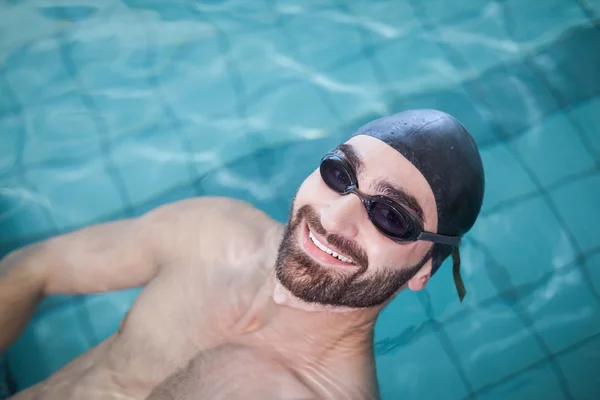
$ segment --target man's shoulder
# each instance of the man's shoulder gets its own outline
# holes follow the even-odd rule
[[[154,225],[168,225],[172,228],[181,228],[188,229],[192,227],[197,228],[210,226],[214,229],[233,229],[238,232],[245,231],[257,234],[266,230],[275,229],[282,225],[265,212],[248,202],[234,198],[213,196],[204,196],[202,197],[189,198],[165,204],[155,208],[139,218]]]
[[[140,218],[148,228],[158,232],[162,247],[167,247],[170,253],[176,252],[181,255],[188,254],[200,256],[207,261],[224,262],[237,262],[243,257],[262,253],[266,256],[273,252],[273,247],[277,245],[283,231],[283,225],[263,211],[245,201],[228,197],[205,196],[181,200],[158,207]],[[163,246],[168,242],[170,246]]]

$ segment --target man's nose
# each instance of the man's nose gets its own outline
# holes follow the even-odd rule
[[[365,211],[360,198],[354,194],[347,194],[330,201],[321,210],[321,222],[324,228],[330,233],[335,233],[348,238],[354,238],[358,233],[358,223],[361,217],[361,213]]]

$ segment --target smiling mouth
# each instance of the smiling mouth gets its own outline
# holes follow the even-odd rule
[[[303,242],[305,250],[311,257],[322,263],[330,265],[347,267],[356,266],[356,263],[351,258],[332,249],[323,243],[324,240],[318,238],[310,229],[306,224],[304,228]]]
[[[353,262],[350,258],[343,255],[337,253],[326,246],[319,241],[309,229],[309,237],[312,241],[319,249],[336,258],[337,258],[342,261],[351,264],[353,264]]]

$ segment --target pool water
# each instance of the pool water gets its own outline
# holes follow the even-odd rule
[[[467,126],[481,148],[487,183],[483,213],[462,247],[463,273],[468,293],[462,305],[456,297],[448,264],[443,267],[423,292],[403,292],[380,314],[375,333],[377,371],[383,399],[600,399],[600,198],[600,0],[468,0],[449,3],[441,0],[323,1],[256,0],[204,1],[78,0],[53,2],[8,0],[0,3],[0,255],[25,244],[94,223],[138,215],[166,202],[202,195],[225,195],[247,200],[284,222],[295,191],[325,151],[343,141],[365,121],[408,108],[437,108],[453,114]],[[48,297],[20,339],[4,355],[11,386],[20,389],[38,382],[115,331],[140,289],[97,295]]]

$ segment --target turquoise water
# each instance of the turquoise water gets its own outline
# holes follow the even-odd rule
[[[161,204],[198,195],[225,195],[245,199],[284,222],[295,190],[327,149],[345,140],[360,124],[379,116],[414,107],[438,108],[456,115],[469,128],[480,146],[486,170],[487,190],[481,217],[466,239],[462,252],[467,297],[461,305],[456,298],[449,266],[444,266],[422,293],[403,292],[379,317],[375,338],[378,374],[383,399],[600,399],[600,194],[600,0],[520,0],[447,2],[442,0],[320,1],[255,0],[207,1],[78,0],[57,2],[12,0],[0,3],[0,255],[29,242],[98,222],[138,215]],[[37,382],[115,331],[139,290],[89,296],[56,296],[46,300],[19,341],[4,355],[13,386],[23,388]]]

